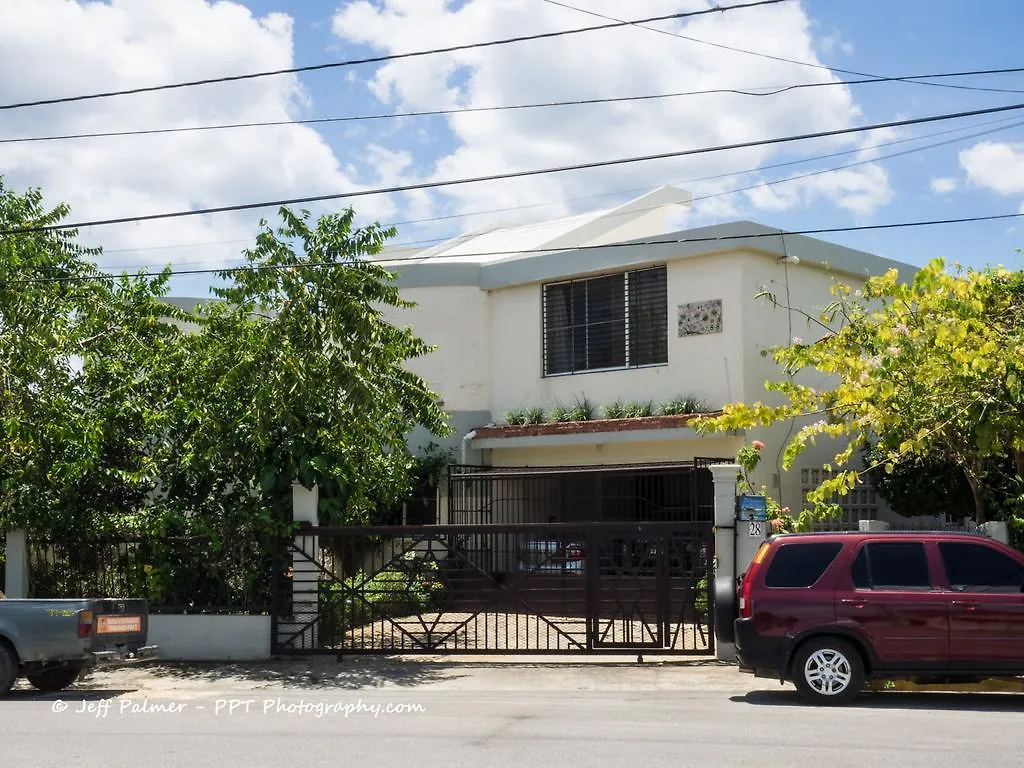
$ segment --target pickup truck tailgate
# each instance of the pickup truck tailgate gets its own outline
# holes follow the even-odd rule
[[[148,634],[148,602],[143,599],[101,599],[93,601],[93,626],[91,650],[100,651],[121,646],[139,647],[145,645]]]

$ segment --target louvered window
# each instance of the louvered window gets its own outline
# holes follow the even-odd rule
[[[667,364],[667,269],[663,266],[543,285],[543,359],[545,376],[663,364]]]

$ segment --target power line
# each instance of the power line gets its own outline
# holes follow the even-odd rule
[[[1006,214],[854,226],[789,230],[777,230],[765,233],[711,236],[688,238],[660,239],[596,245],[587,245],[552,248],[535,248],[512,251],[483,251],[457,254],[459,258],[469,258],[587,251],[623,247],[645,247],[661,245],[693,244],[719,242],[729,242],[800,235],[804,236],[970,223],[1004,220],[1024,217],[1024,211]],[[269,265],[247,265],[235,267],[183,270],[169,270],[171,276],[288,270],[298,267],[319,268],[333,268],[351,266],[351,262],[317,263]],[[149,272],[132,273],[25,278],[0,281],[0,285],[61,282],[77,282],[93,279],[145,278],[154,276]],[[359,263],[384,265],[403,262],[424,261],[420,256],[409,256],[364,261]]]
[[[6,110],[45,105],[74,102],[151,92],[254,79],[287,74],[292,74],[390,61],[482,48],[499,46],[528,41],[554,38],[594,31],[618,28],[634,24],[696,17],[710,14],[778,4],[789,0],[757,0],[752,2],[727,6],[719,6],[697,11],[671,14],[632,21],[617,20],[612,23],[560,31],[518,36],[490,41],[356,59],[239,75],[227,76],[152,86],[95,93],[70,97],[64,97],[1,105],[0,110]]]
[[[263,121],[194,126],[69,134],[33,137],[0,138],[0,144],[39,142],[147,135],[153,135],[264,127],[341,123],[493,112],[659,100],[704,95],[730,94],[753,97],[768,97],[802,89],[906,81],[916,78],[948,78],[1024,72],[1024,67],[948,72],[896,77],[870,77],[854,80],[802,83],[783,86],[768,86],[749,88],[725,88],[643,95],[540,102],[523,104],[457,108],[291,120]],[[1009,92],[1024,93],[1024,90],[1005,89]]]
[[[771,60],[851,75],[874,78],[879,78],[883,76],[861,72],[759,52],[697,38],[658,28],[649,26],[649,21],[626,22],[632,26],[695,43]],[[972,86],[962,86],[953,84],[924,82],[923,78],[930,76],[915,76],[917,77],[886,78],[891,80],[908,82],[921,85],[967,90],[1009,93],[1020,93],[1024,91],[1016,89],[1003,89]],[[617,22],[624,21],[615,17],[564,3],[557,0],[541,0],[543,2],[591,16]]]
[[[787,143],[946,120],[1024,109],[1024,103],[893,121],[862,126],[700,148],[659,153],[618,159],[595,161],[564,166],[439,181],[425,182],[388,187],[270,201],[155,214],[130,216],[73,223],[23,227],[0,230],[0,236],[167,219],[328,201],[484,182],[614,166],[663,159],[684,157],[730,150]]]
[[[841,165],[695,197],[689,202],[695,202],[729,196],[754,189],[766,188],[851,168],[875,163],[995,133],[1001,131],[1024,126],[1024,120],[1013,123],[922,146]],[[759,171],[813,161],[841,155],[859,153],[864,149],[855,149],[736,172],[679,182],[675,184],[688,184],[699,181],[745,175]],[[876,144],[871,149],[925,139],[940,135],[947,135],[954,131],[943,131],[917,137]],[[452,238],[438,238],[421,241],[392,242],[391,247],[406,247],[420,245],[433,245],[445,242]],[[631,210],[630,214],[652,210],[661,206],[651,206]],[[146,265],[126,265],[107,269],[132,269],[141,268]],[[548,222],[541,222],[535,225],[522,225],[519,229],[528,229],[532,226],[543,227]],[[180,264],[210,264],[211,260],[199,260]],[[1007,122],[1005,118],[1001,121],[992,121],[971,127],[976,128],[998,122]],[[103,252],[107,254],[141,249],[122,249]],[[403,223],[421,223],[433,221],[433,218]],[[188,246],[157,246],[153,249],[181,247]],[[208,245],[227,244],[223,242],[191,245]],[[412,258],[427,260],[430,258],[420,255]],[[250,240],[239,240],[226,243],[252,242]],[[386,227],[397,226],[389,223]],[[957,133],[965,129],[956,129]],[[621,194],[621,192],[604,194]]]

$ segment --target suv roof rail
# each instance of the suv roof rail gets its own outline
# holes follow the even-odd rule
[[[990,535],[981,530],[965,529],[920,529],[908,528],[906,529],[890,529],[874,531],[847,530],[827,531],[816,531],[781,533],[772,534],[768,539],[772,539],[782,536],[831,536],[892,535],[955,535],[976,536],[991,539]]]

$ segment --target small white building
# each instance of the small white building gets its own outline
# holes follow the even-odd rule
[[[779,472],[782,448],[800,423],[735,434],[699,436],[684,415],[658,416],[665,404],[689,397],[713,412],[729,402],[780,402],[763,385],[783,375],[766,350],[800,336],[810,342],[819,335],[803,315],[756,297],[763,290],[815,317],[834,299],[830,288],[836,280],[855,286],[894,267],[905,281],[913,278],[915,267],[809,237],[787,234],[753,222],[737,221],[682,231],[665,232],[667,218],[690,204],[689,194],[667,186],[619,207],[538,224],[495,227],[461,236],[431,248],[384,251],[378,261],[395,275],[401,293],[416,308],[387,311],[389,321],[410,327],[437,351],[409,364],[442,397],[455,433],[448,444],[458,450],[462,464],[509,468],[577,468],[581,481],[570,493],[577,508],[601,502],[585,492],[584,468],[657,468],[701,460],[731,458],[746,442],[764,441],[763,460],[753,483],[795,511],[801,508],[804,492],[819,482],[821,470],[838,448],[820,443],[787,472]],[[842,501],[852,517],[886,516],[886,509],[866,487]],[[606,407],[649,402],[651,417],[603,419]],[[592,405],[585,420],[550,423],[552,408]],[[508,416],[532,410],[546,412],[548,423],[508,424]],[[642,495],[655,498],[649,507],[674,506],[649,477]],[[533,504],[529,519],[545,520],[554,507]],[[512,520],[493,505],[491,521]],[[432,438],[414,434],[412,440],[422,446]]]

